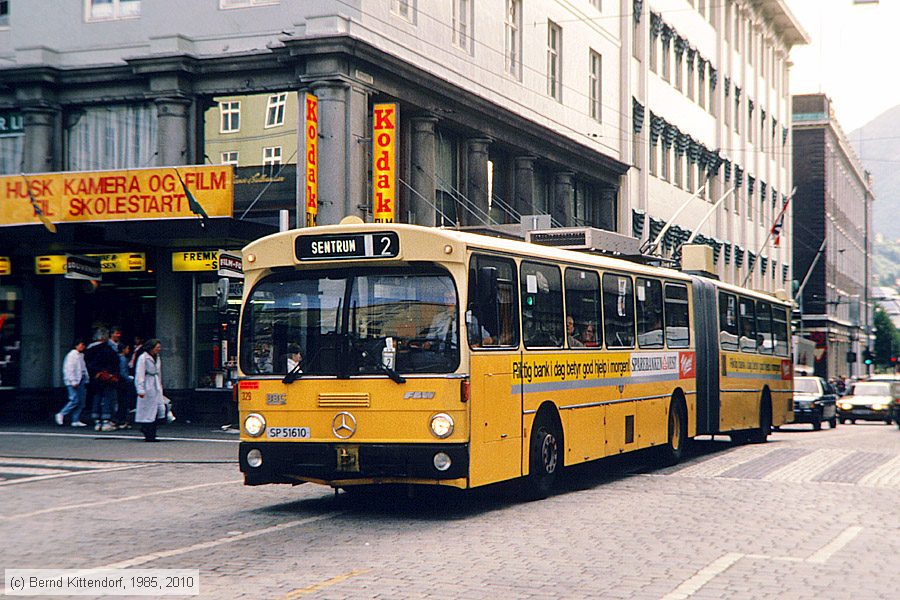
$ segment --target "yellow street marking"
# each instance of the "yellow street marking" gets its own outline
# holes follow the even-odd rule
[[[358,569],[342,575],[337,576],[327,580],[308,587],[294,590],[280,597],[278,600],[293,600],[302,596],[313,593],[342,582],[353,577],[369,572],[372,569]]]

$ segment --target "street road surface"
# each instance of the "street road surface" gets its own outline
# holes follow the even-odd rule
[[[628,598],[673,600],[683,598],[898,599],[896,560],[900,553],[900,431],[894,426],[866,422],[812,433],[808,425],[787,426],[763,445],[732,446],[723,438],[700,440],[682,465],[654,470],[647,455],[609,460],[569,471],[556,494],[537,502],[520,502],[512,485],[467,493],[405,493],[345,494],[315,485],[244,487],[235,462],[236,436],[198,428],[166,428],[175,439],[147,445],[133,437],[69,432],[69,428],[0,427],[0,564],[5,568],[68,568],[199,569],[201,598]]]

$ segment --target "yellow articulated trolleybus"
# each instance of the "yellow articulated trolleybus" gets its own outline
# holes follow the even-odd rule
[[[792,375],[788,341],[789,305],[777,298],[697,276],[611,258],[451,230],[406,225],[350,224],[288,231],[255,241],[244,249],[245,288],[241,320],[239,402],[241,421],[240,467],[248,485],[315,482],[338,488],[375,483],[427,484],[469,488],[522,477],[534,496],[546,495],[561,467],[655,446],[666,464],[678,461],[689,438],[705,434],[727,434],[740,441],[765,441],[771,427],[785,423],[791,414]]]

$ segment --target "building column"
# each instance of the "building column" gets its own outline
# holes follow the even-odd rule
[[[550,205],[550,212],[552,217],[564,227],[569,227],[574,226],[574,172],[565,171],[554,173],[553,194]]]
[[[436,145],[435,126],[438,121],[437,117],[425,116],[411,118],[410,122],[412,138],[411,145],[410,181],[412,189],[409,195],[409,207],[410,223],[431,226],[436,225],[436,186],[435,182],[436,162]]]
[[[365,155],[367,96],[363,90],[355,88],[345,81],[311,81],[311,91],[318,98],[319,118],[319,176],[318,191],[319,209],[317,223],[323,225],[339,223],[345,216],[354,215],[364,219],[366,203],[365,192],[366,172]]]
[[[596,208],[599,212],[599,227],[611,231],[617,231],[617,223],[619,222],[618,213],[618,202],[617,189],[612,186],[607,186],[603,185],[600,190],[599,206]]]
[[[190,130],[190,110],[192,103],[190,99],[174,97],[165,97],[155,99],[157,110],[157,133],[158,145],[157,166],[177,166],[194,163],[189,152]]]
[[[23,171],[27,173],[42,173],[60,170],[57,158],[61,153],[54,142],[57,138],[57,124],[59,120],[59,110],[47,107],[26,107],[22,109],[24,121],[25,136],[24,141]]]
[[[54,314],[54,279],[61,276],[45,276],[29,275],[24,277],[22,288],[22,310],[20,372],[20,388],[49,388],[54,382],[53,372],[61,369],[61,363],[53,363],[55,356],[53,329],[57,325],[50,320],[50,316]]]
[[[193,287],[189,276],[172,272],[170,252],[160,249],[157,254],[156,287],[157,291],[156,310],[156,336],[162,343],[163,383],[164,388],[185,389],[190,386],[190,366],[193,360],[191,342],[191,328],[194,315],[192,304]]]
[[[519,156],[514,158],[515,180],[515,203],[514,208],[519,214],[523,216],[536,214],[535,203],[535,195],[534,174],[536,157],[532,156]]]
[[[488,193],[488,155],[489,145],[493,141],[489,138],[471,138],[467,142],[466,166],[467,170],[466,185],[466,198],[462,200],[468,204],[459,211],[460,222],[464,225],[484,225],[487,218],[489,202]]]

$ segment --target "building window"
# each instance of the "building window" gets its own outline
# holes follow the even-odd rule
[[[281,164],[282,160],[282,146],[276,146],[274,147],[267,147],[263,148],[263,161],[264,171],[270,176],[274,176]]]
[[[505,67],[506,73],[518,79],[521,79],[521,51],[522,43],[521,20],[521,0],[506,0],[505,29]]]
[[[591,68],[589,81],[590,89],[590,110],[591,118],[599,122],[601,121],[602,109],[602,58],[600,54],[594,51],[590,51],[590,68]]]
[[[685,190],[690,193],[692,193],[695,191],[694,184],[694,172],[695,166],[689,159],[686,171],[686,179]]]
[[[280,4],[280,0],[220,0],[220,9],[244,8],[257,6]]]
[[[683,167],[685,156],[684,154],[680,153],[676,149],[674,157],[674,171],[673,182],[676,187],[681,188],[683,183]]]
[[[560,27],[552,22],[548,22],[547,57],[548,81],[548,95],[559,101],[562,101],[562,89],[561,85],[562,67],[562,31]]]
[[[459,48],[470,53],[474,50],[472,28],[474,20],[474,0],[453,0],[453,42]]]
[[[140,16],[140,12],[141,4],[140,0],[85,0],[85,13],[87,21],[98,21],[137,18]]]
[[[649,171],[651,176],[657,176],[657,166],[658,160],[659,144],[651,142],[649,153],[649,166],[648,164]]]
[[[684,92],[683,85],[683,54],[680,52],[676,52],[675,59],[675,85],[676,89],[680,92]]]
[[[138,168],[144,168],[154,163],[158,150],[158,118],[156,106],[151,104],[107,105],[100,107],[85,107],[66,115],[68,134],[65,141],[65,170],[77,171]],[[19,165],[14,172],[19,172]]]
[[[416,8],[415,4],[417,0],[392,0],[391,5],[391,11],[396,15],[412,23],[415,23]]]
[[[219,103],[221,118],[220,133],[231,133],[240,131],[240,101],[227,101]]]
[[[706,62],[700,62],[698,70],[698,81],[697,85],[698,97],[698,102],[701,107],[705,109],[706,99],[706,82],[705,78],[706,66]]]
[[[671,68],[670,45],[670,40],[666,38],[663,38],[662,43],[662,50],[661,59],[662,65],[661,74],[664,80],[671,81]]]
[[[269,96],[267,106],[266,120],[265,127],[269,128],[283,125],[287,93],[281,93]]]
[[[221,153],[221,165],[232,165],[237,166],[239,161],[239,151],[226,151]]]
[[[687,97],[692,100],[694,99],[694,81],[695,77],[694,73],[694,64],[693,60],[689,58],[687,65]]]
[[[730,43],[732,39],[731,27],[732,19],[732,6],[733,0],[726,0],[725,5],[724,24],[723,22],[724,31],[724,35],[725,41]]]
[[[740,134],[740,98],[736,93],[734,101],[734,127],[735,133]]]
[[[9,0],[2,0],[0,3],[0,27],[9,27]]]
[[[662,146],[660,175],[660,178],[665,181],[670,181],[670,154],[671,146],[668,146],[664,143]]]
[[[649,50],[649,67],[652,72],[657,73],[658,71],[657,60],[658,48],[660,41],[659,36],[654,34],[651,30]]]

